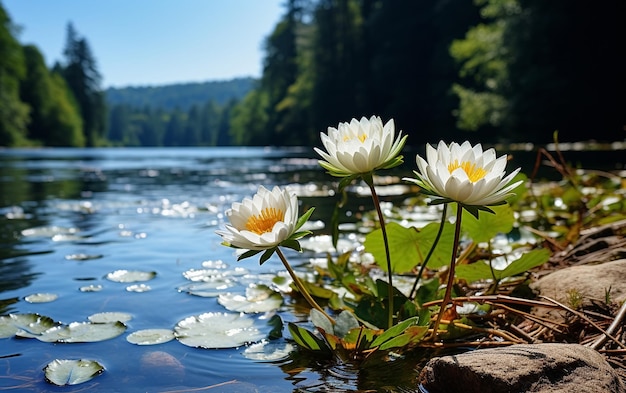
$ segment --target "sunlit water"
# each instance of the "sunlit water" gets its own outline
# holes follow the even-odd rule
[[[312,149],[214,148],[184,149],[70,149],[4,150],[0,154],[0,315],[38,313],[64,323],[86,321],[90,315],[101,312],[126,312],[132,316],[123,335],[102,342],[56,344],[15,337],[0,339],[0,390],[37,391],[167,392],[182,391],[256,392],[327,391],[417,391],[417,376],[423,356],[415,353],[415,359],[387,362],[384,367],[364,368],[334,364],[297,352],[272,361],[251,360],[243,354],[247,346],[227,349],[203,349],[188,347],[175,340],[163,344],[139,346],[126,341],[127,335],[142,329],[173,329],[178,322],[190,316],[225,310],[214,297],[193,296],[179,289],[189,284],[184,272],[222,262],[230,270],[240,269],[229,292],[244,292],[248,285],[262,280],[262,273],[273,275],[285,270],[276,258],[260,266],[256,257],[237,262],[233,250],[222,246],[215,231],[223,225],[223,213],[234,202],[253,195],[259,186],[291,186],[300,196],[302,212],[315,205],[313,219],[316,235],[324,235],[335,200],[336,181],[321,169]],[[42,369],[53,359],[95,359],[105,367],[104,373],[88,382],[71,387],[56,387],[46,382]],[[121,283],[108,280],[106,274],[122,269],[155,272],[156,278],[142,283]],[[278,313],[285,322],[306,320],[306,308],[297,306],[288,296]],[[307,249],[303,254],[287,253],[295,266],[323,256]],[[24,298],[36,293],[53,293],[59,298],[47,303],[30,303]],[[354,210],[371,210],[368,195],[357,198]],[[358,216],[348,208],[345,220]],[[412,167],[414,154],[408,154],[406,161]],[[289,343],[285,337],[275,340],[279,344]],[[262,321],[269,316],[253,315]],[[528,173],[532,165],[522,169]]]
[[[223,223],[223,213],[232,203],[254,194],[259,186],[292,186],[302,198],[304,209],[318,204],[313,220],[319,223],[326,219],[335,201],[330,195],[334,186],[309,149],[282,150],[213,148],[209,149],[74,149],[9,150],[0,153],[0,315],[38,313],[64,323],[86,321],[91,314],[102,312],[124,312],[133,315],[123,335],[102,342],[57,344],[16,337],[0,339],[0,388],[33,391],[143,391],[150,392],[187,391],[218,385],[210,391],[241,392],[318,391],[349,391],[388,385],[398,377],[374,370],[357,370],[347,366],[329,367],[325,362],[295,354],[272,362],[251,360],[242,355],[245,346],[229,349],[201,349],[188,347],[175,340],[160,345],[140,346],[126,342],[126,336],[136,330],[161,328],[170,329],[187,317],[204,313],[225,311],[215,298],[194,296],[178,289],[190,283],[183,274],[191,269],[203,269],[203,263],[223,262],[230,269],[247,268],[228,291],[243,291],[258,273],[276,273],[285,269],[275,258],[260,266],[256,257],[237,262],[233,250],[222,246],[215,232]],[[103,374],[86,383],[72,387],[57,387],[46,383],[42,369],[53,359],[89,359],[98,361],[106,368]],[[121,269],[157,272],[155,279],[141,283],[118,283],[105,279],[107,274]],[[288,297],[279,312],[285,322],[307,318],[296,310]],[[24,297],[38,293],[57,294],[59,299],[44,303],[29,303]],[[295,265],[316,256],[306,251],[302,254],[287,254]],[[408,382],[413,381],[415,370],[401,370]],[[138,291],[128,290],[142,284]]]

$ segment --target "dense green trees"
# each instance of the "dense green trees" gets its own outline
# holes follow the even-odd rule
[[[95,145],[98,135],[103,135],[105,107],[99,84],[99,76],[85,39],[77,39],[75,31],[71,28],[68,43],[72,42],[75,48],[65,51],[68,57],[67,66],[57,65],[52,71],[47,68],[44,58],[34,45],[21,46],[15,37],[19,33],[0,4],[0,146],[20,146],[35,145],[58,146],[74,146]]]
[[[22,49],[20,45],[14,37],[15,33],[15,28],[12,24],[10,19],[2,7],[0,5],[0,146],[10,146],[23,144],[27,136],[27,125],[29,117],[29,106],[22,101],[19,96],[19,87],[20,81],[25,75],[26,71]]]
[[[261,84],[233,110],[232,129],[235,140],[253,144],[287,143],[309,145],[317,142],[319,132],[349,118],[376,114],[396,120],[397,126],[409,134],[409,143],[414,144],[440,139],[472,139],[486,142],[511,141],[551,142],[553,131],[559,131],[560,140],[623,140],[626,121],[626,74],[623,70],[626,2],[608,1],[592,6],[581,0],[424,0],[420,1],[348,0],[287,1],[285,14],[266,42],[266,62]]]
[[[88,146],[95,146],[102,143],[105,137],[106,106],[101,85],[101,77],[87,40],[79,36],[71,22],[67,27],[67,39],[64,51],[65,59],[64,64],[54,66],[64,77],[78,104],[83,122],[83,132]]]
[[[614,141],[626,138],[626,82],[624,40],[626,36],[626,1],[609,0],[592,5],[580,0],[285,0],[285,13],[265,41],[263,73],[259,80],[244,78],[227,82],[156,87],[136,87],[108,90],[105,96],[100,86],[100,75],[88,44],[69,24],[64,62],[49,70],[35,47],[22,47],[15,38],[17,31],[0,5],[0,145],[11,146],[30,144],[74,146],[107,144],[122,146],[318,145],[320,131],[355,117],[379,115],[384,119],[395,118],[397,127],[409,135],[409,144],[464,139],[488,143],[522,141],[549,143],[555,130],[562,141],[587,140]]]

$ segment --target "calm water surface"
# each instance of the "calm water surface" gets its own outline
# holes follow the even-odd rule
[[[139,346],[126,342],[126,335],[138,330],[158,328],[173,329],[178,322],[190,316],[226,310],[214,298],[194,296],[177,289],[189,283],[182,274],[191,269],[202,269],[204,262],[223,261],[230,269],[245,268],[248,274],[239,276],[236,286],[228,290],[244,293],[246,286],[257,279],[257,274],[284,271],[276,258],[259,267],[257,257],[237,262],[232,250],[222,246],[215,232],[223,223],[223,213],[232,203],[254,194],[259,186],[292,185],[300,197],[303,212],[311,206],[317,207],[312,219],[327,222],[336,199],[328,195],[337,187],[318,165],[313,149],[216,148],[145,149],[52,149],[0,151],[0,316],[14,313],[38,313],[64,323],[87,321],[88,316],[101,312],[124,312],[132,315],[125,333],[113,339],[95,343],[51,344],[32,339],[0,338],[0,390],[41,391],[163,392],[204,390],[227,392],[356,391],[415,391],[416,360],[388,363],[382,368],[357,370],[347,366],[336,366],[295,353],[275,361],[254,361],[243,356],[244,347],[229,349],[200,349],[188,347],[175,340],[161,345]],[[42,369],[53,359],[97,359],[107,371],[89,382],[71,387],[56,387],[45,382]],[[121,269],[157,272],[156,278],[148,282],[149,290],[144,292],[127,291],[128,284],[109,281],[104,277],[109,273]],[[306,319],[290,298],[279,311],[285,322]],[[59,299],[48,303],[28,303],[24,297],[36,293],[54,293]],[[319,255],[307,250],[302,254],[287,254],[292,264],[304,263]],[[512,162],[511,167],[523,166],[523,172],[531,172],[535,157],[532,153],[525,163]],[[356,203],[363,209],[371,210],[367,194]],[[98,292],[81,292],[80,287],[102,286]],[[413,153],[405,154],[408,167],[413,170]],[[610,158],[612,169],[620,160]],[[316,234],[323,235],[325,229],[321,226]]]
[[[113,339],[95,343],[52,344],[32,339],[10,338],[0,339],[0,390],[43,391],[93,391],[148,392],[189,391],[223,383],[210,391],[230,392],[351,391],[380,387],[403,373],[412,382],[415,372],[400,365],[390,365],[389,370],[354,370],[349,367],[330,367],[323,362],[294,355],[272,362],[249,360],[241,354],[245,348],[223,349],[200,349],[188,347],[175,340],[161,345],[139,346],[128,343],[125,336],[137,330],[159,328],[172,329],[183,318],[208,312],[227,311],[213,298],[193,296],[177,289],[189,283],[182,274],[191,269],[202,269],[203,262],[221,260],[232,268],[243,267],[251,274],[283,271],[280,261],[272,259],[260,267],[255,257],[237,263],[232,250],[222,246],[215,232],[223,223],[223,213],[232,203],[254,194],[259,186],[294,185],[303,202],[302,212],[312,204],[318,209],[312,219],[323,220],[336,200],[327,196],[333,186],[310,149],[279,150],[258,148],[186,148],[182,149],[67,149],[7,150],[0,153],[0,314],[38,313],[64,323],[87,321],[88,316],[101,312],[124,312],[132,315],[125,333]],[[89,382],[71,387],[56,387],[45,382],[42,369],[53,359],[93,359],[104,365],[105,372]],[[127,291],[128,284],[109,281],[104,277],[109,273],[121,269],[157,272],[156,278],[146,283],[151,289],[144,292]],[[280,313],[285,322],[306,318],[287,300]],[[46,303],[28,303],[24,297],[37,293],[54,293],[59,299]],[[306,251],[303,255],[289,254],[292,263],[304,262],[315,255]],[[228,290],[243,292],[248,283],[243,275],[235,287]],[[102,287],[98,292],[83,292],[78,289],[90,285]]]

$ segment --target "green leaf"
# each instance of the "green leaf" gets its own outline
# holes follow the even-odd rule
[[[501,270],[493,269],[493,274],[488,263],[481,261],[467,265],[459,265],[456,269],[456,276],[471,282],[494,278],[499,281],[504,278],[522,274],[533,268],[541,265],[547,262],[550,257],[550,252],[546,249],[538,249],[527,252],[518,259],[510,263],[505,269]]]
[[[51,383],[59,386],[68,385],[75,385],[86,382],[90,380],[104,371],[104,367],[96,361],[88,360],[66,360],[56,359],[49,363],[48,363],[44,369],[46,379]]]
[[[526,272],[531,269],[541,265],[545,263],[549,260],[551,254],[548,249],[536,249],[525,253],[522,257],[508,265],[501,273],[502,278],[509,277],[521,274]]]
[[[409,344],[416,343],[420,341],[424,338],[428,331],[428,326],[410,326],[405,332],[387,341],[380,345],[379,350],[385,350],[393,348],[406,348]]]
[[[359,327],[359,323],[353,313],[347,310],[343,310],[337,317],[336,320],[336,324],[334,327],[335,336],[336,335],[341,338],[347,335],[347,333],[351,330]]]
[[[259,253],[264,250],[247,250],[247,251],[238,256],[237,260],[239,261],[253,256]]]
[[[389,243],[392,270],[397,273],[403,273],[410,272],[414,267],[423,263],[426,256],[435,240],[440,223],[430,223],[418,231],[415,227],[408,228],[392,221],[386,227]],[[445,222],[440,240],[428,263],[429,268],[435,268],[444,266],[450,263],[454,233],[454,225]],[[386,254],[381,230],[377,229],[367,235],[364,244],[365,250],[373,255],[380,268],[386,271]]]
[[[296,231],[306,223],[312,214],[315,209],[316,208],[312,207],[299,218],[296,224],[295,231],[296,229]]]
[[[330,354],[332,352],[330,347],[321,339],[317,337],[311,332],[295,324],[290,322],[288,324],[288,328],[294,341],[301,347],[313,351],[318,351]]]
[[[267,261],[274,253],[276,250],[275,246],[274,248],[269,249],[265,250],[265,251],[261,257],[259,263],[261,265]]]
[[[291,239],[287,239],[280,243],[281,246],[292,249],[299,252],[303,250],[302,249],[300,243],[296,240],[289,238]]]
[[[513,228],[515,221],[513,209],[507,204],[490,207],[494,214],[487,213],[480,214],[478,218],[464,208],[462,220],[462,228],[474,242],[480,243],[489,241],[499,234],[508,234]]]
[[[388,329],[382,334],[375,339],[372,343],[372,346],[379,346],[393,338],[403,333],[408,327],[413,325],[417,325],[419,318],[417,317],[412,317],[397,324]]]

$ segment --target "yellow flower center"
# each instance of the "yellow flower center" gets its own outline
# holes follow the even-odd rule
[[[454,162],[449,164],[448,167],[449,172],[451,173],[457,169],[462,168],[467,175],[470,181],[474,183],[485,177],[487,173],[482,167],[477,167],[476,164],[468,161],[466,161],[459,163],[457,159]]]
[[[367,134],[360,134],[355,137],[362,143],[367,139]],[[347,134],[346,133],[343,137],[343,141],[346,142],[355,139],[354,136]]]
[[[273,207],[269,207],[262,210],[260,214],[255,216],[254,215],[249,217],[246,223],[246,229],[250,231],[259,235],[267,232],[271,232],[276,222],[283,221],[284,219],[284,212],[278,209]]]

